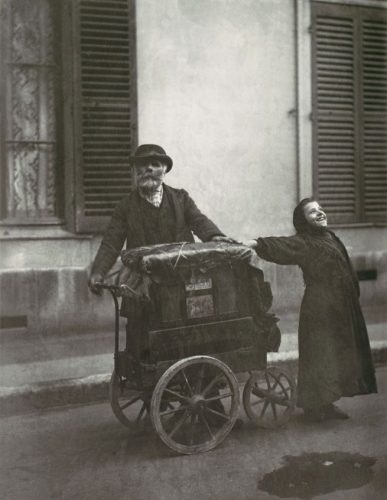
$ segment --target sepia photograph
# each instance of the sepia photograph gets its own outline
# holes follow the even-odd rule
[[[0,0],[0,500],[387,500],[387,0]]]

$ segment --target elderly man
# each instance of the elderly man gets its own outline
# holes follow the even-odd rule
[[[128,249],[146,245],[179,242],[194,242],[193,233],[203,241],[221,241],[232,242],[233,240],[225,236],[216,225],[201,212],[185,190],[173,188],[164,184],[165,174],[171,170],[173,162],[161,146],[150,144],[139,145],[131,159],[137,188],[127,196],[117,205],[93,263],[89,283],[90,289],[95,293],[99,293],[98,283],[103,281],[106,274],[115,262],[125,242]],[[147,310],[125,297],[121,307],[121,315],[127,318],[126,350],[146,363],[148,361],[149,349],[144,335],[139,335],[147,321]],[[212,407],[221,412],[225,411],[220,401],[215,401]],[[241,423],[238,419],[237,426]]]
[[[223,234],[218,227],[201,212],[185,190],[173,188],[164,184],[165,174],[171,170],[173,162],[161,146],[150,144],[139,145],[131,159],[137,188],[117,205],[93,263],[89,283],[90,289],[95,293],[99,292],[97,283],[102,282],[106,274],[115,262],[125,242],[127,249],[148,245],[177,242],[194,242],[193,232],[203,241],[232,241]]]

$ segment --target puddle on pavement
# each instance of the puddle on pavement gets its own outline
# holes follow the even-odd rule
[[[258,482],[258,489],[282,498],[292,497],[296,498],[309,499],[315,496],[341,490],[358,488],[370,482],[373,476],[373,472],[371,468],[375,463],[376,459],[360,455],[341,452],[331,452],[327,453],[311,453],[298,456],[284,456],[285,465],[267,474]]]

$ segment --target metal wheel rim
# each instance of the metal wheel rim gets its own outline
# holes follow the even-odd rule
[[[120,378],[113,370],[109,387],[109,398],[112,410],[117,419],[125,426],[131,430],[135,434],[143,432],[146,427],[150,427],[151,422],[149,416],[150,396],[143,392],[132,389],[126,389],[121,387]]]
[[[215,358],[208,356],[195,356],[178,361],[167,369],[158,382],[153,393],[151,403],[151,417],[154,428],[161,439],[167,446],[178,453],[191,454],[208,451],[222,442],[231,430],[237,418],[239,407],[239,389],[237,379],[229,367],[224,363]],[[224,414],[218,409],[216,401],[221,401]],[[198,378],[191,376],[197,369],[200,370]],[[220,420],[219,428],[213,423],[214,418]],[[225,383],[227,387],[217,388]],[[219,391],[214,395],[210,392]],[[206,373],[212,377],[206,378]]]
[[[285,425],[289,420],[294,411],[295,407],[296,395],[295,396],[296,385],[293,377],[283,369],[279,369],[275,367],[269,367],[262,372],[252,374],[249,378],[244,388],[243,395],[243,402],[246,413],[250,420],[260,427],[274,429]]]

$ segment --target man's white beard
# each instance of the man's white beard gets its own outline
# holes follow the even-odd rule
[[[161,185],[163,180],[159,180],[148,178],[140,181],[139,182],[139,188],[144,192],[150,193],[156,191]]]

